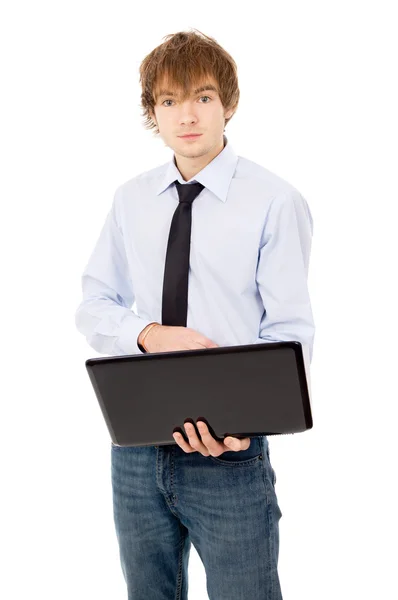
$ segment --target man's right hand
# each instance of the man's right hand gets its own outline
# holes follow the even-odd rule
[[[148,352],[163,352],[192,349],[198,349],[218,347],[217,344],[202,334],[193,329],[181,326],[166,326],[159,324],[152,327],[144,339],[144,346]],[[146,327],[141,333],[138,340],[141,342],[141,336],[145,331]]]

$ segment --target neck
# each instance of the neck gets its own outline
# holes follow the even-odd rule
[[[174,153],[174,161],[185,182],[188,181],[207,166],[225,147],[225,140],[223,138],[220,144],[210,152],[202,156],[188,158]]]

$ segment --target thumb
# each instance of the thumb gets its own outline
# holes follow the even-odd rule
[[[232,448],[233,449],[237,448],[239,445],[239,440],[236,439],[230,436],[229,436],[224,439],[224,442],[227,446]]]

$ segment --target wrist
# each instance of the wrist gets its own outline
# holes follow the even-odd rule
[[[148,334],[149,335],[151,330],[156,328],[161,325],[157,322],[152,322],[147,325],[140,333],[137,340],[137,344],[139,348],[142,352],[147,352],[148,348],[147,347]]]

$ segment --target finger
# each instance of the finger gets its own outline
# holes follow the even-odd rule
[[[187,422],[184,424],[185,430],[189,440],[189,444],[195,449],[200,452],[205,456],[209,456],[209,451],[207,447],[204,442],[200,441],[198,437],[194,426],[191,423]]]
[[[173,437],[178,445],[186,452],[194,452],[195,450],[194,448],[190,448],[192,447],[186,442],[185,441],[182,435],[178,433],[173,433]]]
[[[210,432],[206,423],[198,420],[196,423],[203,442],[211,455],[213,456],[217,456],[225,451],[224,443],[219,442],[214,438]]]
[[[235,451],[246,450],[250,447],[251,441],[249,437],[241,439],[232,436],[228,436],[228,437],[224,439],[224,443],[228,448],[230,450]]]

